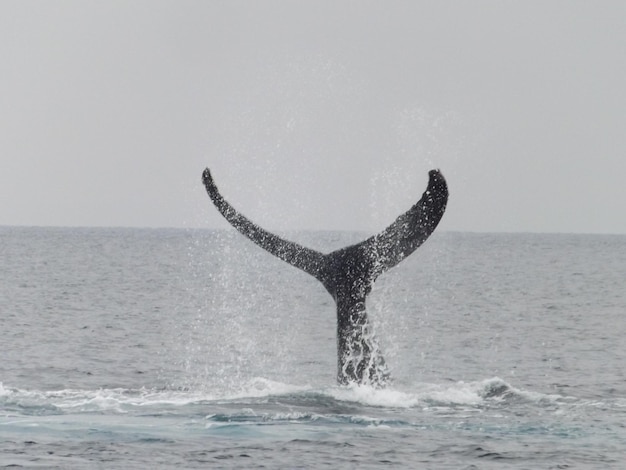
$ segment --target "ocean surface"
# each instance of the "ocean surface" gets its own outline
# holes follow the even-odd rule
[[[609,469],[626,469],[626,236],[436,233],[418,251],[377,281],[367,307],[394,381],[387,389],[336,385],[336,327],[333,301],[317,280],[270,256],[233,231],[0,227],[0,467],[79,469],[226,468]],[[324,252],[364,239],[368,234],[298,232],[282,235]]]

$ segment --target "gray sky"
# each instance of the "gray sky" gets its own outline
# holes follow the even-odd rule
[[[381,229],[414,204],[426,187],[428,170],[438,166],[448,179],[451,195],[442,230],[626,233],[626,1],[363,1],[184,1],[0,0],[0,225],[226,227],[199,183],[202,170],[209,165],[224,196],[246,215],[270,229]]]

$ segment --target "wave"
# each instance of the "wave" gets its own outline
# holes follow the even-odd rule
[[[61,435],[80,440],[87,434],[92,438],[141,441],[204,438],[209,435],[219,438],[317,439],[322,435],[340,435],[352,429],[382,432],[387,429],[411,431],[416,429],[437,432],[487,432],[499,435],[520,434],[577,436],[585,434],[579,422],[586,423],[600,404],[574,398],[521,390],[495,377],[475,382],[459,382],[451,384],[416,384],[404,390],[391,388],[379,389],[363,386],[317,388],[276,382],[263,378],[255,378],[229,394],[214,395],[201,391],[163,389],[111,389],[83,390],[69,389],[50,391],[26,390],[0,385],[0,440],[28,434],[30,440],[46,440]],[[602,407],[623,414],[626,400],[620,399],[609,403],[603,402]],[[551,417],[546,425],[545,416]]]
[[[124,389],[120,388],[89,390],[68,389],[51,391],[25,390],[7,387],[0,383],[0,405],[3,410],[33,415],[84,413],[148,413],[152,412],[175,413],[182,408],[205,406],[240,408],[247,405],[278,405],[321,410],[354,406],[395,409],[468,406],[473,407],[482,407],[514,402],[524,402],[541,404],[567,401],[568,397],[521,390],[496,377],[476,382],[458,382],[450,385],[432,384],[415,384],[408,390],[400,390],[393,387],[382,389],[359,385],[329,387],[325,388],[288,384],[257,377],[244,384],[241,388],[227,393],[213,394],[203,391],[160,389]]]

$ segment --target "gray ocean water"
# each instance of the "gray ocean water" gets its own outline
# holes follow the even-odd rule
[[[386,390],[337,386],[335,314],[331,298],[316,280],[264,252],[231,231],[30,228],[0,227],[0,467],[83,469],[208,468],[281,468],[572,469],[626,469],[626,236],[437,233],[404,262],[378,280],[367,306],[394,380]],[[326,252],[364,238],[367,233],[284,233],[295,241]]]

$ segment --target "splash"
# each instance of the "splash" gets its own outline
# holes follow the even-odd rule
[[[352,325],[352,329],[345,335],[345,348],[343,356],[339,362],[341,367],[340,376],[344,377],[359,378],[359,383],[366,386],[380,388],[387,384],[389,377],[389,370],[386,364],[383,356],[373,327],[367,319],[363,323]],[[363,311],[362,315],[366,315]]]

